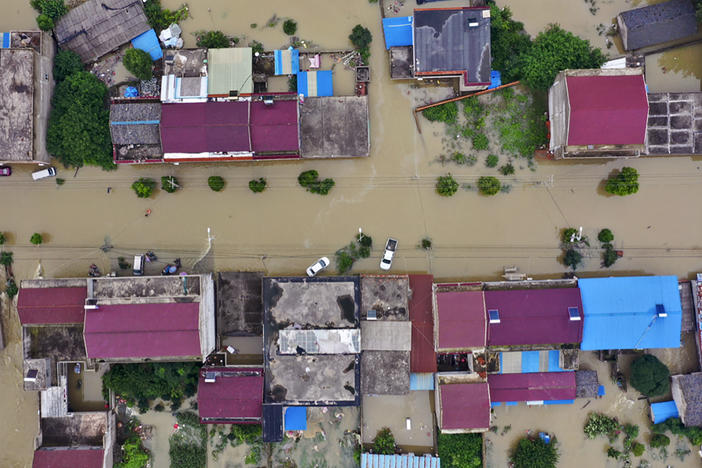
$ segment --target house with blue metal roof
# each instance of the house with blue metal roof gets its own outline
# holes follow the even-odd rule
[[[584,316],[584,325],[581,349],[588,350],[670,348],[680,347],[682,311],[678,282],[675,276],[640,276],[578,279],[578,283],[581,293]]]

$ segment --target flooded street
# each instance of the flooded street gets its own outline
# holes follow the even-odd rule
[[[63,186],[50,179],[32,182],[29,168],[13,167],[13,176],[0,180],[2,230],[8,234],[6,249],[14,252],[16,276],[20,279],[34,275],[40,261],[46,276],[85,276],[91,263],[97,263],[104,272],[116,267],[117,259],[152,249],[167,263],[179,256],[187,268],[193,265],[207,248],[207,227],[215,237],[211,257],[217,270],[260,270],[272,274],[303,274],[305,268],[320,256],[329,256],[352,239],[360,227],[375,240],[372,256],[355,264],[354,272],[379,273],[378,263],[386,236],[400,240],[393,272],[432,272],[438,279],[465,278],[496,279],[509,264],[534,277],[560,277],[566,270],[559,262],[558,236],[562,227],[581,226],[593,238],[597,230],[608,226],[615,235],[614,245],[625,253],[613,268],[618,274],[674,274],[685,278],[702,269],[702,218],[693,201],[702,198],[702,160],[698,158],[651,158],[610,162],[538,162],[535,172],[525,169],[508,178],[513,191],[488,198],[461,189],[453,198],[438,197],[434,189],[436,178],[450,171],[460,183],[474,183],[479,175],[493,173],[480,162],[473,167],[441,165],[435,161],[442,151],[445,128],[420,118],[422,133],[418,133],[411,109],[426,102],[426,91],[406,82],[391,82],[380,24],[378,3],[260,1],[254,14],[250,2],[200,1],[190,3],[192,18],[182,23],[187,46],[194,45],[193,31],[218,28],[231,35],[262,41],[268,50],[288,43],[280,23],[274,28],[263,28],[273,15],[298,21],[298,36],[325,49],[348,48],[348,34],[358,22],[368,27],[373,34],[370,89],[371,155],[368,159],[261,163],[121,167],[112,173],[85,167],[77,172],[58,167]],[[0,415],[13,423],[0,426],[0,467],[31,467],[33,438],[37,430],[37,394],[22,392],[20,331],[16,314],[3,318],[7,348],[0,353]],[[597,2],[600,9],[594,18],[583,0],[543,0],[535,2],[509,1],[515,15],[532,34],[553,21],[603,47],[604,42],[594,25],[609,22],[617,11],[638,5],[628,1]],[[614,169],[629,165],[640,171],[640,192],[622,199],[601,195],[600,183]],[[150,200],[138,199],[129,187],[136,178],[175,175],[184,189],[172,195],[159,190]],[[0,20],[0,30],[35,28],[35,14],[24,0],[14,0]],[[327,197],[306,192],[296,183],[298,173],[315,168],[322,177],[332,177],[337,183]],[[575,424],[571,434],[557,434],[564,444],[585,444],[574,452],[585,455],[601,449],[602,441],[583,442]],[[582,275],[608,275],[595,257],[587,259]],[[207,188],[207,177],[220,174],[228,185],[218,194]],[[259,195],[248,190],[248,180],[265,176],[269,188]],[[45,245],[33,247],[28,240],[34,231],[44,234]],[[427,235],[435,246],[428,254],[415,246]],[[536,411],[553,411],[557,408],[519,408],[508,411],[528,411],[532,422]],[[579,405],[556,416],[566,422],[579,409]],[[177,9],[182,0],[166,0],[163,6]],[[524,423],[514,420],[513,437]],[[644,417],[640,407],[632,418]]]

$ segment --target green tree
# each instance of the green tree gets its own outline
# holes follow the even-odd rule
[[[576,250],[570,247],[565,253],[563,259],[563,263],[575,271],[582,261],[582,255]]]
[[[484,195],[491,196],[496,194],[500,191],[501,187],[500,181],[496,178],[492,176],[481,176],[478,181],[478,189],[480,193]]]
[[[336,252],[336,263],[339,274],[342,274],[350,271],[355,261],[355,260],[348,251],[342,249]]]
[[[35,233],[31,236],[30,241],[33,245],[39,245],[43,243],[43,238],[41,234],[39,233]]]
[[[632,445],[632,452],[634,456],[641,457],[645,451],[645,447],[643,444],[636,442],[635,441]]]
[[[620,459],[622,455],[622,452],[610,446],[607,451],[607,454],[608,458],[612,458],[616,460]]]
[[[208,184],[211,189],[216,192],[219,192],[224,189],[225,185],[225,182],[223,178],[219,176],[210,176],[208,179]]]
[[[491,1],[490,5],[491,11],[491,40],[492,68],[501,72],[503,82],[507,83],[521,79],[521,70],[520,57],[531,48],[531,39],[524,29],[523,23],[513,20],[511,10],[507,7],[501,9]]]
[[[258,41],[254,40],[249,43],[249,47],[251,47],[254,55],[257,53],[260,54],[264,53],[264,47],[262,43]]]
[[[438,448],[438,454],[444,468],[478,468],[482,467],[482,442],[483,438],[481,434],[474,433],[456,434],[451,434],[439,433],[437,442]]]
[[[229,48],[231,43],[229,37],[225,35],[222,31],[216,30],[214,31],[205,31],[197,35],[196,42],[197,46],[203,48]]]
[[[173,193],[180,188],[178,180],[175,176],[161,176],[161,189],[169,193]]]
[[[499,161],[499,157],[497,155],[491,154],[486,157],[485,163],[486,167],[491,168],[492,168],[496,167]]]
[[[14,278],[9,278],[6,283],[6,287],[5,291],[8,296],[11,300],[17,295],[19,290]]]
[[[290,36],[294,35],[296,33],[297,29],[297,22],[291,19],[288,19],[284,21],[283,25],[283,29],[284,33]]]
[[[0,245],[4,245],[6,242],[6,237],[5,233],[1,232],[0,233]]]
[[[3,251],[1,252],[0,253],[0,265],[2,265],[6,267],[9,267],[13,262],[13,252],[9,251]]]
[[[391,455],[395,453],[396,447],[394,436],[389,428],[385,427],[380,430],[377,434],[373,441],[373,453],[380,454]]]
[[[639,188],[638,177],[638,173],[635,168],[627,167],[623,167],[621,170],[616,172],[608,178],[605,184],[605,189],[607,193],[623,196],[637,193]]]
[[[454,195],[457,191],[459,187],[458,182],[454,179],[450,173],[446,175],[438,177],[435,189],[438,194],[445,197],[449,197]]]
[[[157,34],[162,30],[168,28],[170,24],[179,22],[188,18],[189,12],[187,4],[183,4],[178,10],[174,10],[164,9],[161,7],[160,0],[145,0],[143,7],[150,26],[156,30]]]
[[[37,25],[41,31],[48,31],[54,28],[54,22],[48,15],[44,14],[39,14],[36,19]]]
[[[49,119],[46,142],[48,151],[59,159],[65,166],[81,167],[86,164],[99,166],[106,170],[111,170],[117,168],[113,161],[109,122],[109,111],[105,106],[108,90],[104,83],[87,71],[80,71],[72,74],[56,85],[52,102],[52,111]]]
[[[451,102],[440,105],[423,110],[422,114],[427,120],[434,121],[438,121],[450,124],[456,123],[458,114],[458,108],[455,102]]]
[[[157,398],[167,401],[172,401],[193,396],[197,391],[200,363],[192,362],[188,363],[152,363],[130,364],[116,364],[111,366],[109,371],[103,375],[103,396],[107,397],[107,391],[112,390],[123,398],[131,405],[141,402],[148,408],[149,402]]]
[[[616,418],[613,418],[601,413],[596,413],[594,412],[589,414],[585,424],[583,430],[588,439],[593,439],[600,436],[612,437],[619,428],[619,424]]]
[[[266,188],[267,184],[267,182],[265,178],[261,178],[257,179],[254,179],[250,181],[249,182],[249,187],[252,192],[257,193],[263,192]]]
[[[527,86],[539,90],[547,90],[553,83],[558,72],[567,69],[581,69],[598,68],[607,60],[599,49],[593,48],[588,41],[580,38],[556,25],[550,25],[546,30],[540,33],[533,42],[531,47],[520,56],[519,60],[522,71],[522,79]]]
[[[130,48],[125,53],[123,60],[125,68],[140,80],[150,80],[153,75],[152,71],[153,63],[150,54],[140,49]]]
[[[84,70],[82,61],[79,55],[70,50],[61,50],[54,56],[53,73],[56,82],[62,81],[74,73]]]
[[[372,40],[372,35],[370,31],[366,28],[359,24],[353,28],[352,33],[348,36],[351,42],[360,53],[362,61],[367,64],[370,54],[370,44]]]
[[[142,468],[146,466],[149,460],[149,456],[143,447],[139,437],[130,437],[122,446],[122,461],[114,466],[118,468]]]
[[[487,150],[489,147],[489,142],[488,138],[485,134],[481,133],[476,133],[472,138],[472,144],[474,149],[479,151],[482,150]]]
[[[696,446],[702,444],[702,428],[690,426],[691,427],[684,426],[680,418],[676,417],[677,418],[670,418],[662,423],[654,424],[651,428],[653,433],[664,433],[669,430],[675,435],[683,436],[687,437],[691,444]]]
[[[320,180],[318,172],[315,170],[308,170],[299,174],[298,179],[298,183],[308,191],[314,193],[322,195],[327,195],[334,186],[336,182],[332,179],[328,178]]]
[[[557,440],[554,436],[549,443],[544,442],[541,438],[528,438],[526,437],[519,440],[517,446],[512,455],[511,460],[515,468],[555,468],[559,458],[559,454],[556,447]]]
[[[63,0],[39,0],[38,4],[41,5],[39,9],[41,13],[47,16],[54,21],[55,21],[67,13],[68,10]]]
[[[428,237],[424,237],[420,242],[420,248],[426,250],[431,250],[432,248],[432,242],[430,238]]]
[[[655,448],[666,447],[670,445],[670,438],[665,435],[661,434],[653,434],[650,441],[649,445],[651,448]]]
[[[149,198],[152,194],[156,186],[156,180],[149,178],[139,178],[133,183],[131,187],[139,198]]]
[[[670,391],[670,370],[656,357],[649,354],[644,354],[635,359],[631,366],[631,376],[630,381],[632,386],[642,394],[649,397],[652,397],[664,395]]]
[[[603,245],[604,249],[603,254],[603,265],[608,268],[614,264],[618,260],[618,256],[617,251],[613,248],[611,244],[608,243]]]
[[[598,234],[598,240],[603,243],[611,243],[614,239],[613,232],[609,229],[605,228],[605,229],[600,230]]]
[[[498,170],[501,174],[505,176],[512,175],[515,173],[515,169],[513,165],[511,163],[507,163],[507,164],[501,166]]]

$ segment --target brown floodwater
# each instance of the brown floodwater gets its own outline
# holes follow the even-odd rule
[[[208,257],[216,270],[261,270],[271,274],[299,274],[320,256],[331,256],[361,229],[375,239],[372,257],[354,265],[354,272],[377,272],[384,238],[391,235],[400,241],[393,272],[430,272],[439,278],[497,278],[505,265],[514,265],[531,276],[561,276],[566,270],[558,261],[558,232],[566,226],[582,226],[592,240],[603,226],[613,229],[616,247],[625,253],[612,270],[602,270],[596,250],[586,260],[582,274],[675,274],[686,278],[702,268],[702,218],[693,201],[702,198],[702,160],[687,157],[587,163],[539,162],[534,172],[525,168],[507,179],[513,191],[488,198],[461,189],[453,198],[438,197],[433,188],[437,177],[450,171],[460,183],[474,183],[478,175],[496,173],[479,162],[475,167],[440,165],[436,160],[445,147],[446,132],[442,126],[420,119],[422,132],[418,133],[411,109],[427,100],[430,93],[423,87],[390,81],[377,4],[363,2],[288,2],[277,0],[253,5],[242,1],[192,1],[192,18],[183,23],[187,44],[192,46],[194,30],[218,28],[229,34],[259,40],[269,49],[283,46],[287,41],[280,22],[274,29],[262,27],[274,15],[296,19],[300,37],[325,49],[348,48],[348,33],[357,22],[368,26],[373,34],[370,95],[371,155],[368,159],[245,164],[120,167],[115,173],[88,167],[75,171],[57,168],[66,185],[57,186],[53,179],[32,182],[29,168],[14,167],[13,176],[0,179],[2,229],[10,238],[5,248],[14,252],[16,276],[23,279],[34,275],[40,264],[46,276],[86,275],[90,263],[97,263],[105,273],[116,266],[117,259],[153,249],[165,262],[179,256],[186,267],[192,267],[207,249],[207,228],[211,228],[214,246]],[[7,347],[0,355],[0,416],[13,423],[0,425],[0,467],[30,467],[33,441],[37,428],[37,394],[22,392],[20,327],[14,312],[4,320]],[[595,25],[611,20],[615,12],[636,5],[625,1],[599,2],[600,11],[593,17],[583,1],[542,0],[535,2],[510,2],[516,16],[533,34],[552,21],[594,40],[600,38]],[[620,199],[601,195],[600,183],[612,170],[630,164],[640,172],[640,193]],[[176,175],[184,189],[178,194],[158,193],[149,200],[138,199],[128,186],[137,178]],[[35,14],[24,1],[14,0],[0,18],[0,30],[33,28]],[[296,176],[305,169],[317,169],[322,177],[334,177],[336,185],[327,197],[307,193],[297,185]],[[223,193],[212,192],[205,182],[210,175],[222,175],[228,183]],[[262,195],[249,192],[247,181],[264,176],[270,186]],[[36,248],[28,242],[32,232],[45,233],[46,244]],[[428,253],[415,247],[427,235],[435,247]],[[178,8],[181,0],[163,0],[165,7]],[[105,244],[113,246],[105,253],[99,248]]]

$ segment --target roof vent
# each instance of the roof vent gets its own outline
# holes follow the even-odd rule
[[[84,309],[85,310],[94,310],[99,309],[98,302],[98,300],[94,298],[89,298],[85,300]]]
[[[578,307],[568,307],[569,320],[572,321],[580,321],[581,319]]]
[[[367,311],[367,320],[377,320],[377,311],[373,309]]]
[[[495,309],[491,309],[489,310],[488,311],[489,319],[489,323],[492,324],[498,324],[500,323],[499,310]]]
[[[38,374],[38,370],[36,369],[29,369],[24,379],[25,382],[36,382],[37,380]]]
[[[657,317],[662,318],[667,317],[668,314],[667,313],[663,304],[656,304],[656,313]]]
[[[205,383],[215,383],[216,381],[216,373],[213,371],[206,371],[205,376],[205,380],[204,378]]]
[[[471,28],[478,27],[479,25],[478,19],[476,18],[469,18],[468,21],[468,27]]]

